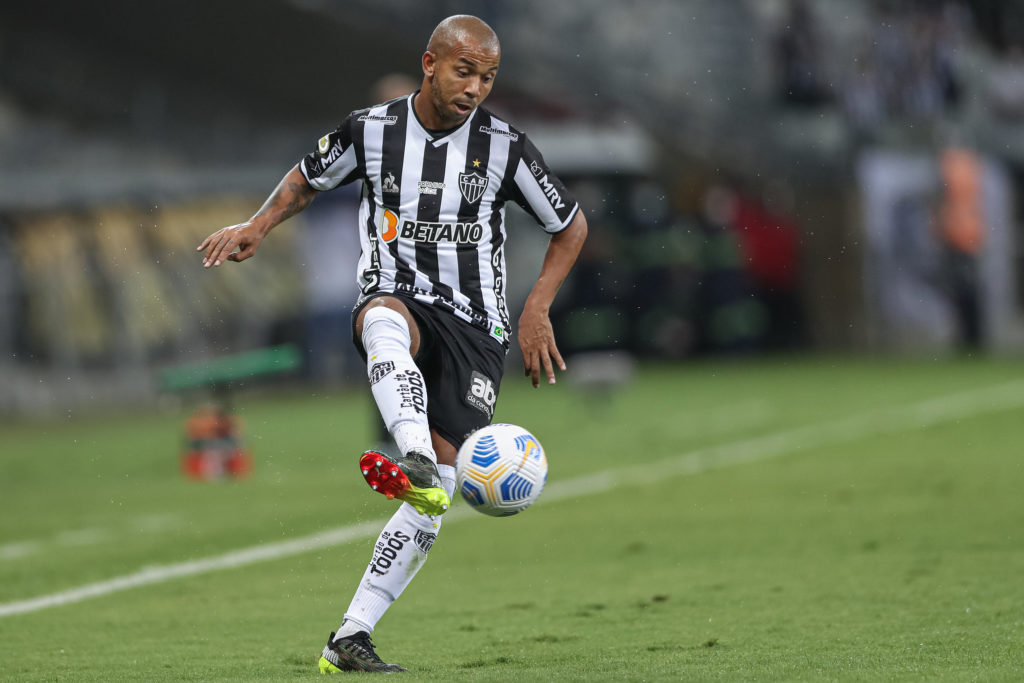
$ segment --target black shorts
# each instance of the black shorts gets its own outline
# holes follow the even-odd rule
[[[429,426],[457,449],[473,431],[489,424],[492,418],[504,369],[505,351],[502,345],[485,332],[457,318],[450,313],[407,297],[390,293],[379,293],[400,300],[412,314],[420,328],[420,347],[414,360],[423,374],[427,389],[427,409]],[[364,361],[366,356],[361,340],[355,332],[355,322],[361,310],[374,296],[358,304],[352,315],[353,340]]]

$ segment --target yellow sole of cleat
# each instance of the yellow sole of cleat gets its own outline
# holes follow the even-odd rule
[[[328,660],[325,657],[321,656],[319,660],[319,670],[321,674],[329,674],[340,673],[343,671],[334,665]]]
[[[436,488],[419,488],[410,484],[409,489],[398,497],[413,506],[422,514],[435,516],[443,514],[450,506],[451,501],[444,489]]]

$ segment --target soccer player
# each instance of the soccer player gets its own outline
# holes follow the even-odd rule
[[[517,324],[525,374],[537,388],[542,375],[554,385],[554,368],[566,369],[556,345],[548,313],[556,292],[574,264],[588,229],[578,205],[525,135],[480,106],[491,91],[500,63],[500,44],[493,30],[477,17],[458,15],[443,20],[433,32],[422,58],[423,81],[418,92],[353,112],[288,173],[262,207],[249,221],[216,231],[199,245],[205,268],[250,258],[272,228],[309,205],[317,193],[361,179],[363,187],[359,213],[361,249],[357,278],[362,292],[353,309],[353,340],[366,361],[371,392],[401,455],[367,451],[360,459],[360,469],[372,490],[403,502],[381,532],[371,558],[337,632],[332,633],[318,663],[322,673],[344,670],[391,672],[405,670],[380,660],[369,637],[379,619],[412,580],[434,543],[454,491],[456,451],[470,433],[490,423],[500,385],[511,325],[506,304],[505,206],[510,200],[520,205],[552,236],[539,273]]]

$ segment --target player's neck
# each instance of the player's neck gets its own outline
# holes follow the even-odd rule
[[[423,128],[434,134],[451,132],[465,123],[473,113],[472,110],[466,118],[454,124],[441,118],[427,95],[421,89],[415,93],[412,108],[415,116]]]

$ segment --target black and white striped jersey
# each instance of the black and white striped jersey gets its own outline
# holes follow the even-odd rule
[[[361,251],[357,278],[364,298],[380,292],[400,293],[441,308],[481,328],[508,348],[509,316],[506,305],[505,206],[510,199],[525,208],[548,233],[557,233],[569,226],[579,208],[560,180],[551,173],[540,153],[524,134],[479,106],[459,128],[439,133],[424,128],[413,111],[413,95],[351,113],[336,130],[320,139],[316,150],[301,160],[300,168],[311,187],[323,191],[360,179],[364,183],[359,213]]]

